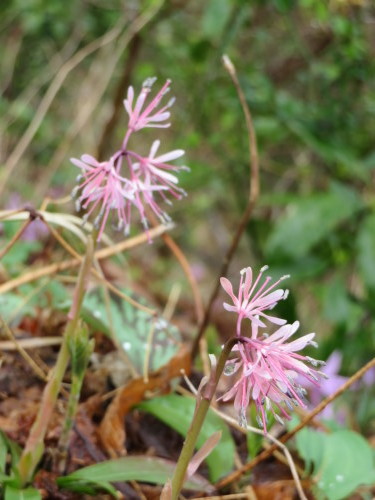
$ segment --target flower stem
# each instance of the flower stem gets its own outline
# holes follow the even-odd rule
[[[87,249],[85,257],[82,263],[74,295],[72,306],[68,316],[69,320],[66,326],[63,337],[63,342],[54,368],[50,374],[49,380],[43,391],[41,404],[36,418],[32,427],[18,465],[19,478],[22,485],[28,483],[32,478],[37,465],[44,451],[44,439],[61,386],[63,378],[69,362],[70,357],[69,346],[69,339],[74,333],[78,324],[81,306],[83,301],[87,281],[91,268],[94,250],[94,241],[91,235],[88,239]]]
[[[58,445],[58,452],[56,456],[56,468],[61,475],[65,470],[71,433],[78,407],[81,390],[86,369],[89,358],[93,350],[94,344],[94,339],[89,339],[89,331],[85,325],[78,325],[72,337],[68,339],[71,362],[71,384],[69,398],[64,422]]]
[[[197,396],[197,401],[194,415],[184,443],[171,481],[172,485],[172,500],[177,500],[185,479],[187,469],[194,452],[195,446],[216,389],[218,383],[229,355],[234,345],[240,340],[236,338],[231,338],[225,344],[220,356],[216,369],[211,375],[208,381]]]

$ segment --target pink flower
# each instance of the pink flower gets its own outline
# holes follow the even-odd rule
[[[71,159],[72,163],[82,170],[82,175],[78,178],[79,185],[73,190],[72,195],[77,198],[77,208],[89,209],[85,216],[86,220],[98,208],[99,214],[95,220],[94,225],[99,229],[98,240],[101,238],[111,211],[117,211],[118,229],[124,229],[125,235],[129,233],[132,206],[138,210],[143,224],[147,231],[148,227],[145,207],[149,207],[162,222],[166,222],[170,220],[169,216],[160,207],[155,197],[157,192],[162,200],[171,205],[168,195],[180,200],[186,194],[184,190],[177,186],[178,180],[176,174],[187,167],[174,165],[170,162],[179,158],[184,154],[184,150],[178,149],[156,156],[160,143],[159,139],[152,144],[149,156],[143,156],[128,148],[128,143],[132,133],[146,127],[167,127],[170,123],[162,123],[170,117],[169,109],[173,103],[173,99],[161,108],[157,109],[163,97],[169,90],[170,80],[168,80],[150,103],[143,109],[152,85],[156,79],[151,77],[144,84],[141,92],[133,106],[134,96],[134,89],[130,87],[124,104],[129,116],[129,123],[120,149],[111,157],[109,161],[99,162],[90,155],[84,155],[79,159]]]
[[[97,207],[99,209],[99,213],[94,222],[94,226],[99,229],[98,238],[98,242],[100,240],[109,216],[111,210],[117,211],[118,228],[124,228],[128,230],[129,222],[126,207],[133,196],[132,192],[126,189],[127,179],[123,178],[117,174],[112,157],[108,162],[99,162],[92,156],[85,154],[79,159],[72,158],[71,162],[83,170],[78,179],[82,182],[73,190],[72,196],[76,197],[78,191],[82,191],[76,202],[77,209],[90,207],[84,217],[85,221]]]
[[[232,300],[233,306],[224,302],[224,308],[229,311],[238,313],[237,331],[237,335],[240,335],[242,318],[247,318],[261,326],[266,326],[260,319],[260,316],[275,324],[281,325],[287,322],[280,318],[270,316],[262,311],[273,309],[279,300],[285,299],[288,295],[288,290],[279,289],[275,290],[278,284],[290,276],[284,276],[270,286],[271,277],[267,277],[262,284],[260,282],[264,271],[268,269],[268,266],[264,266],[255,280],[253,282],[253,273],[251,267],[246,268],[241,271],[241,275],[239,287],[237,296],[234,294],[232,285],[228,279],[224,277],[220,278],[221,285]]]
[[[145,109],[142,111],[145,102],[153,84],[156,80],[156,78],[148,78],[143,84],[142,90],[135,103],[134,108],[133,109],[134,91],[132,86],[129,87],[127,95],[127,99],[124,100],[124,105],[129,117],[128,128],[134,132],[146,127],[152,127],[165,128],[170,126],[170,123],[161,123],[170,118],[170,112],[166,111],[174,104],[174,97],[167,104],[157,111],[155,110],[164,96],[169,90],[170,80],[167,80],[163,87]]]
[[[258,338],[258,323],[252,323],[252,338],[241,337],[241,341],[233,349],[238,352],[236,359],[227,361],[226,374],[240,372],[239,379],[229,391],[221,397],[225,401],[234,397],[234,405],[239,414],[240,425],[246,425],[246,411],[251,399],[255,402],[258,412],[258,425],[263,426],[265,433],[267,428],[267,417],[266,410],[270,410],[277,420],[281,420],[275,411],[275,406],[285,418],[290,419],[289,415],[282,405],[283,402],[291,411],[294,405],[306,407],[304,400],[306,391],[297,381],[297,376],[302,376],[308,381],[317,385],[318,377],[321,373],[304,363],[308,362],[315,366],[322,363],[311,358],[296,353],[308,345],[317,345],[313,340],[315,334],[311,333],[289,343],[286,341],[298,330],[299,322],[291,324],[285,324],[270,336],[264,335]]]
[[[178,199],[186,195],[184,190],[176,186],[178,183],[178,177],[170,172],[178,172],[182,170],[188,170],[187,166],[177,166],[166,162],[174,160],[184,155],[184,150],[175,150],[156,157],[155,156],[160,145],[160,141],[156,140],[152,145],[149,156],[143,157],[131,151],[128,152],[129,157],[137,160],[135,163],[131,161],[130,166],[133,178],[140,179],[146,185],[158,187],[157,191],[167,191],[174,197]]]

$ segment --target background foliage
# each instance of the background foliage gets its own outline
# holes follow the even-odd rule
[[[129,82],[138,88],[147,76],[156,75],[160,81],[171,77],[176,101],[172,125],[162,146],[165,151],[179,147],[186,150],[191,173],[182,175],[181,184],[189,193],[187,200],[175,204],[172,214],[177,226],[173,234],[187,254],[204,294],[208,293],[248,197],[249,166],[246,130],[238,98],[221,63],[221,55],[227,52],[235,64],[253,114],[261,161],[261,198],[230,271],[234,277],[243,266],[269,264],[274,275],[290,274],[291,299],[283,306],[288,320],[300,319],[303,331],[316,331],[320,347],[315,357],[326,359],[335,349],[343,352],[341,374],[348,376],[370,359],[375,347],[375,146],[375,6],[367,0],[275,0],[141,1],[97,0],[75,1],[7,0],[0,3],[0,39],[2,50],[0,65],[0,113],[2,178],[12,171],[1,193],[4,207],[21,200],[38,206],[45,195],[62,196],[70,192],[77,172],[68,160],[85,152],[105,158],[121,139],[126,117],[121,102]],[[139,253],[127,263],[135,279],[143,273],[136,269],[148,269],[152,279],[148,286],[155,293],[167,293],[174,282],[183,280],[179,266],[170,258],[157,259],[164,251],[157,245]],[[65,75],[33,138],[13,168],[8,162],[62,69],[81,50],[118,26],[119,32],[112,41],[93,51]],[[357,407],[356,425],[370,433],[369,422],[374,413],[368,386],[363,385],[361,393],[354,391],[345,397]],[[131,36],[140,15],[146,26]],[[116,126],[111,130],[109,123],[111,116]]]

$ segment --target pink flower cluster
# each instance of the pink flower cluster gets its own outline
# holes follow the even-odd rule
[[[137,208],[146,231],[148,227],[146,211],[147,206],[163,223],[170,220],[168,214],[161,209],[155,195],[159,195],[162,200],[170,204],[169,195],[178,200],[187,193],[178,186],[178,178],[175,174],[188,167],[175,165],[170,162],[179,158],[185,153],[180,149],[157,155],[160,144],[159,140],[154,141],[147,156],[142,156],[128,148],[128,143],[132,134],[146,127],[165,128],[171,126],[167,121],[170,117],[169,109],[174,101],[173,97],[164,106],[160,106],[161,101],[169,90],[170,80],[168,80],[152,100],[146,104],[152,86],[157,78],[149,78],[144,83],[138,98],[134,101],[134,90],[130,86],[128,90],[127,97],[124,101],[124,105],[129,117],[128,126],[121,147],[108,161],[100,162],[90,155],[85,154],[80,159],[72,158],[71,162],[81,170],[81,174],[77,179],[78,184],[71,194],[76,200],[77,211],[82,208],[86,210],[85,221],[95,212],[97,215],[94,221],[94,225],[98,230],[98,240],[100,240],[111,213],[114,212],[117,217],[117,229],[129,234],[132,207]]]
[[[269,315],[265,312],[273,308],[281,300],[287,298],[288,290],[275,289],[286,276],[271,284],[271,278],[267,277],[262,281],[262,274],[268,268],[264,266],[254,281],[251,267],[242,270],[238,294],[234,295],[232,285],[228,279],[221,278],[222,286],[232,300],[233,306],[224,302],[224,309],[238,314],[236,333],[239,342],[234,346],[235,358],[228,361],[225,368],[225,375],[237,374],[237,382],[220,398],[225,401],[234,398],[234,405],[239,414],[240,425],[246,426],[246,413],[251,399],[254,401],[258,412],[257,421],[267,431],[267,413],[271,412],[278,421],[282,421],[274,409],[277,408],[286,419],[291,418],[282,404],[283,403],[291,410],[294,405],[306,407],[304,400],[306,391],[299,383],[301,376],[310,383],[317,385],[319,377],[322,373],[306,365],[306,361],[314,366],[325,363],[297,353],[308,345],[317,346],[313,339],[315,334],[311,333],[288,343],[289,338],[295,334],[299,327],[299,323],[286,324],[286,320]],[[281,326],[269,336],[258,329],[267,327],[263,320],[267,320],[272,323]],[[246,318],[251,321],[251,336],[244,335],[242,320]]]

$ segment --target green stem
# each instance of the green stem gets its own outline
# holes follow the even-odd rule
[[[81,390],[87,365],[94,346],[94,340],[89,341],[89,333],[86,327],[82,326],[77,328],[74,334],[74,338],[70,338],[71,376],[71,384],[69,398],[64,422],[58,445],[58,452],[56,456],[56,468],[62,475],[65,470],[71,433],[78,407]]]
[[[63,337],[63,342],[54,369],[51,371],[49,380],[43,391],[41,404],[36,418],[32,427],[18,465],[19,477],[22,485],[28,483],[32,478],[37,465],[43,453],[44,447],[44,439],[61,386],[63,378],[69,362],[70,356],[68,343],[70,338],[74,333],[77,327],[81,307],[85,292],[87,280],[89,275],[92,263],[94,248],[93,238],[90,236],[88,240],[87,248],[85,257],[82,263],[76,287],[72,307],[68,316],[70,319],[66,326]]]
[[[201,394],[197,394],[197,400],[195,412],[182,449],[171,481],[172,485],[172,500],[177,500],[185,479],[187,469],[194,452],[197,440],[213,397],[216,391],[216,388],[224,368],[229,355],[233,347],[239,339],[235,338],[231,338],[224,346],[219,359],[214,376],[211,376],[205,387],[202,390]]]

